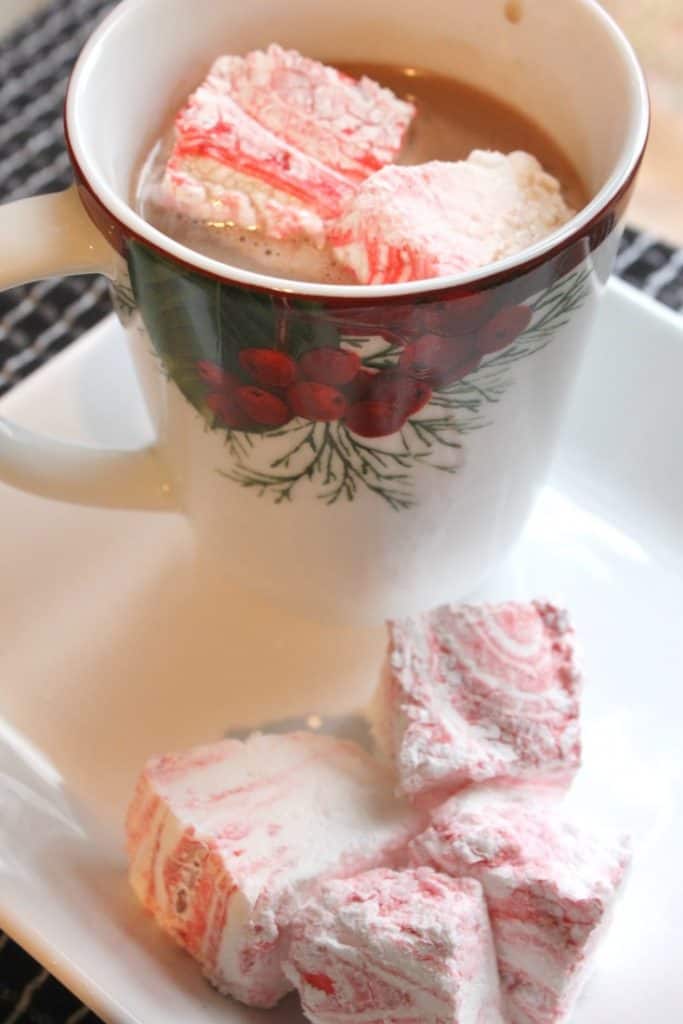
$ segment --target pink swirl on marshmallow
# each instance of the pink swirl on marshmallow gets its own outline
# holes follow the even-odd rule
[[[566,784],[580,766],[579,694],[581,681],[575,663],[573,635],[566,613],[547,603],[509,603],[495,606],[452,605],[389,624],[389,649],[382,683],[376,703],[376,735],[381,745],[396,763],[400,791],[414,798],[452,793],[469,783],[503,779],[509,783]]]

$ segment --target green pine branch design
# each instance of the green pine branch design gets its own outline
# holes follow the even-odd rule
[[[148,331],[166,374],[204,419],[206,429],[222,436],[232,467],[221,474],[254,493],[283,504],[308,487],[326,506],[353,500],[362,494],[372,495],[399,512],[415,504],[415,475],[424,468],[451,474],[458,472],[464,460],[466,435],[487,427],[492,412],[513,384],[515,364],[539,354],[586,301],[591,287],[589,270],[579,270],[556,282],[533,302],[531,325],[509,346],[483,359],[478,368],[456,382],[435,389],[427,406],[407,420],[396,433],[374,440],[354,434],[342,420],[331,422],[296,419],[277,429],[253,426],[248,430],[232,429],[209,408],[207,385],[197,369],[204,362],[240,379],[240,354],[245,348],[272,348],[274,338],[295,362],[313,348],[339,347],[359,353],[365,371],[394,371],[405,348],[406,338],[390,328],[378,327],[374,311],[365,325],[356,319],[348,335],[344,334],[348,318],[343,311],[334,317],[323,304],[251,291],[206,278],[189,270],[180,272],[175,264],[140,243],[131,242],[129,264],[132,283],[121,281],[114,291],[119,312],[124,317],[140,307]]]
[[[480,368],[454,384],[435,391],[427,410],[408,420],[398,435],[375,442],[354,435],[343,422],[315,423],[298,420],[279,429],[253,436],[228,430],[226,436],[234,467],[222,475],[261,496],[269,495],[276,505],[291,500],[307,483],[315,487],[318,498],[327,505],[354,500],[362,490],[381,499],[397,512],[415,505],[413,473],[417,466],[428,466],[440,472],[457,473],[463,459],[463,436],[488,424],[485,409],[500,402],[510,385],[510,368],[542,351],[588,297],[590,271],[584,270],[558,282],[540,296],[532,307],[533,319],[526,331],[509,347],[483,361]],[[389,339],[381,349],[363,360],[365,368],[380,370],[394,367],[403,347]],[[258,469],[251,464],[252,454],[263,455],[263,442],[283,447],[282,452],[270,460],[267,469]],[[369,339],[356,336],[344,340],[346,346],[362,350]]]

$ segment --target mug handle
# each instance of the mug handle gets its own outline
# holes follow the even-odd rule
[[[93,507],[156,510],[172,510],[175,506],[167,470],[155,445],[137,450],[123,451],[64,442],[29,431],[0,417],[0,481],[18,489],[50,499]],[[115,254],[88,217],[74,188],[65,191],[18,201],[0,207],[0,237],[5,243],[5,252],[13,254],[0,263],[0,290],[55,275],[99,273],[112,277]]]

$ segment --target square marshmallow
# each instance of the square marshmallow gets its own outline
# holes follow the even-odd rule
[[[140,779],[126,820],[131,883],[140,901],[154,915],[159,925],[197,960],[206,976],[220,990],[254,1006],[273,1006],[290,988],[281,967],[283,945],[291,915],[318,879],[351,874],[387,862],[420,828],[412,812],[393,797],[391,781],[383,768],[355,744],[322,735],[299,733],[287,735],[255,735],[245,742],[227,740],[183,754],[166,756],[150,761]]]
[[[501,983],[511,1024],[561,1024],[568,1021],[577,998],[589,974],[596,948],[607,928],[630,862],[630,848],[626,836],[593,835],[562,819],[556,809],[547,804],[501,798],[494,793],[472,789],[452,799],[433,813],[432,826],[411,844],[411,857],[416,864],[428,864],[454,877],[468,877],[480,881],[485,892],[495,940]]]
[[[415,114],[415,105],[397,98],[393,92],[365,76],[357,79],[294,51],[272,44],[264,51],[253,51],[245,56],[224,56],[216,60],[209,74],[208,83],[218,94],[228,93],[253,118],[284,141],[318,160],[350,181],[359,182],[394,159],[400,150],[405,133]]]
[[[398,151],[415,109],[369,79],[355,80],[323,64],[274,45],[263,51],[253,51],[244,57],[226,56],[219,58],[176,118],[174,145],[167,164],[159,199],[189,218],[215,227],[236,226],[280,239],[304,237],[321,246],[325,240],[325,221],[338,215],[345,202],[353,196],[357,182],[392,159]]]
[[[549,604],[535,602],[530,604],[462,605],[444,606],[417,616],[389,623],[389,651],[375,706],[375,732],[379,744],[395,763],[399,791],[413,798],[451,794],[468,783],[501,779],[514,783],[567,784],[580,765],[579,695],[580,681],[575,662],[573,635],[566,613]]]
[[[501,1024],[499,984],[487,910],[480,884],[471,880],[454,880],[425,868],[405,871],[376,870],[347,880],[327,883],[297,916],[292,931],[292,940],[284,971],[298,989],[307,1018],[315,1024],[337,1024],[341,1021],[363,1024]]]
[[[388,166],[362,182],[356,194],[346,201],[340,218],[330,227],[329,238],[337,261],[353,270],[361,284],[395,283],[463,273],[520,252],[554,232],[574,215],[563,199],[559,182],[545,171],[535,157],[519,151],[508,155],[486,151],[474,151],[465,161],[451,162],[434,161],[414,166]]]

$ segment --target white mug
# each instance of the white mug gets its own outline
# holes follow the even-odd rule
[[[0,231],[12,256],[0,270],[2,288],[57,273],[100,272],[108,275],[158,439],[152,449],[133,452],[107,451],[60,443],[0,421],[0,480],[56,500],[188,516],[195,530],[197,560],[290,606],[318,615],[372,621],[466,594],[502,559],[519,534],[552,456],[569,393],[619,241],[621,221],[646,144],[649,110],[643,76],[627,40],[593,0],[525,0],[513,10],[498,0],[424,0],[419,4],[382,0],[350,0],[322,8],[318,0],[240,3],[235,0],[124,0],[94,33],[77,62],[66,102],[66,129],[77,185],[67,192],[0,207]],[[276,279],[216,262],[168,238],[143,220],[131,202],[136,171],[158,134],[219,53],[241,53],[275,42],[333,64],[335,60],[410,65],[452,75],[523,110],[554,138],[579,170],[592,199],[566,226],[531,249],[475,273],[401,285],[329,286]],[[257,346],[266,362],[277,348],[294,364],[312,349],[350,353],[365,369],[385,375],[381,400],[367,400],[335,381],[337,413],[322,404],[298,419],[267,380],[239,378],[236,385],[256,387],[268,412],[235,421],[233,400],[242,349]]]

